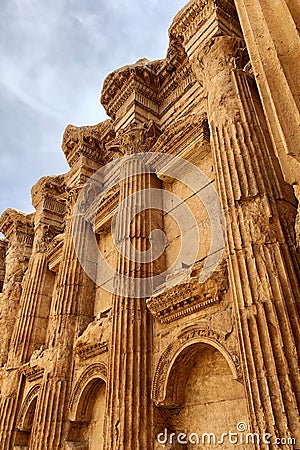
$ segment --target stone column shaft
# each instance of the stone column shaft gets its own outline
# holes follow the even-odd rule
[[[152,330],[151,316],[146,307],[146,302],[143,294],[145,289],[143,282],[134,289],[128,281],[128,292],[134,292],[136,298],[125,297],[121,287],[116,283],[116,293],[113,299],[113,325],[109,372],[107,403],[107,417],[106,450],[149,450],[152,446],[152,411],[150,401]],[[141,192],[137,200],[129,200],[127,207],[120,211],[117,226],[117,238],[121,250],[127,257],[118,257],[117,272],[130,278],[135,282],[140,278],[149,280],[153,274],[153,263],[142,263],[134,261],[134,250],[130,249],[130,244],[141,252],[147,252],[149,245],[149,236],[152,230],[153,220],[157,226],[159,218],[155,216],[156,212],[151,210],[140,213],[130,224],[130,216],[135,217],[135,211],[141,206],[149,204],[146,198],[151,193],[146,189],[159,188],[159,182],[154,174],[146,173],[135,176],[143,164],[138,160],[130,160],[124,163],[123,170],[126,178],[120,185],[120,202],[136,192]],[[130,231],[128,236],[128,227]]]
[[[86,275],[78,260],[74,247],[72,233],[72,219],[70,215],[66,221],[65,242],[52,304],[50,315],[51,324],[48,330],[47,342],[50,359],[50,367],[46,368],[36,408],[36,417],[39,419],[34,422],[32,432],[31,450],[56,450],[62,448],[66,432],[68,395],[72,378],[74,361],[74,342],[78,332],[78,324],[82,315],[88,310],[88,304],[93,309],[94,284]],[[84,222],[78,221],[81,230],[77,230],[77,236],[83,240],[86,231]],[[88,320],[92,321],[92,312]]]
[[[236,309],[242,355],[253,430],[261,435],[267,432],[282,438],[295,437],[300,445],[298,408],[300,397],[299,355],[300,351],[299,320],[299,261],[295,251],[294,241],[290,237],[296,210],[290,187],[285,184],[277,163],[266,127],[262,110],[251,79],[248,74],[236,68],[237,55],[243,44],[239,39],[222,36],[210,40],[199,54],[208,94],[208,116],[211,129],[213,150],[220,193],[227,220],[229,264],[231,280]],[[292,444],[284,448],[294,448]]]

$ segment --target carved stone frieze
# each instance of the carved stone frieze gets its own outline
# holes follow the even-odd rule
[[[166,152],[178,156],[180,156],[194,163],[195,162],[189,153],[189,149],[196,144],[204,147],[205,145],[204,153],[207,153],[207,148],[209,147],[210,139],[210,134],[206,114],[202,114],[200,115],[190,115],[173,123],[165,129],[156,142],[152,150],[153,151],[162,153]],[[199,148],[199,153],[191,152],[194,154],[195,160],[199,160],[203,154],[201,156],[201,151]]]
[[[44,369],[43,367],[35,366],[31,366],[27,363],[25,366],[21,367],[20,371],[25,377],[28,381],[28,382],[32,382],[37,380],[43,377]]]
[[[63,246],[64,242],[64,234],[58,234],[48,245],[46,251],[46,257],[49,265],[49,269],[52,271],[57,272],[58,270],[61,259]]]
[[[0,238],[0,294],[2,291],[3,285],[5,277],[5,270],[6,264],[5,262],[7,249],[8,245],[8,241],[6,239],[2,238]]]
[[[34,214],[26,214],[20,211],[10,208],[5,211],[2,215],[0,219],[0,230],[5,236],[9,241],[13,234],[15,239],[21,244],[31,246],[33,242],[33,226]]]
[[[32,199],[33,206],[37,209],[39,205],[43,202],[42,208],[47,211],[55,213],[64,216],[64,210],[63,206],[65,189],[65,175],[60,175],[58,176],[47,176],[43,177],[33,186],[31,191]]]
[[[107,120],[94,126],[89,126],[77,127],[69,124],[64,133],[62,147],[69,165],[73,167],[81,156],[83,156],[102,165],[108,163],[112,156],[105,150],[105,144],[114,138],[115,133],[111,121]]]
[[[110,310],[99,314],[94,321],[89,324],[86,329],[83,333],[77,340],[75,344],[75,350],[78,355],[83,359],[88,359],[106,352],[108,351],[108,342],[110,338],[111,328],[111,321]]]
[[[146,59],[141,59],[134,64],[129,66],[126,66],[113,72],[105,79],[101,96],[101,102],[109,116],[115,120],[117,113],[125,102],[128,100],[133,93],[138,93],[156,103],[158,103],[158,83],[157,72],[162,65],[161,61],[150,62]]]
[[[147,300],[147,304],[148,308],[153,315],[163,323],[169,323],[196,312],[217,304],[222,300],[222,296],[226,293],[229,287],[229,281],[226,266],[223,265],[219,270],[215,271],[213,275],[205,283],[199,284],[199,276],[189,276],[181,283],[168,290],[164,289],[162,294],[157,294]]]
[[[117,185],[102,197],[103,198],[100,203],[96,214],[94,228],[96,233],[106,233],[111,223],[111,220],[115,213],[118,207],[119,202],[120,190],[119,185]]]
[[[106,146],[108,150],[116,152],[123,156],[133,154],[146,152],[151,150],[160,135],[160,131],[157,125],[151,120],[149,122],[140,124],[134,122],[128,125],[125,129],[121,129],[118,134],[117,137]]]
[[[176,15],[169,30],[170,39],[175,38],[184,40],[185,45],[199,35],[205,37],[207,39],[211,34],[223,32],[241,33],[238,19],[238,15],[233,1],[229,0],[215,0],[211,1],[197,0],[196,1],[190,2]],[[202,28],[204,28],[202,33],[201,34]],[[229,28],[229,24],[232,26]]]

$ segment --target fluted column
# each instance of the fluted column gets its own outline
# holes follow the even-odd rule
[[[74,341],[80,331],[78,325],[82,316],[86,316],[89,322],[93,319],[94,285],[85,273],[78,260],[74,247],[72,230],[73,208],[66,220],[65,239],[59,271],[52,302],[47,339],[47,347],[48,363],[45,371],[36,409],[36,420],[33,425],[30,450],[55,450],[62,449],[66,431],[68,395],[73,374],[74,358]],[[75,222],[82,229],[73,230],[78,238],[82,239],[82,246],[86,232],[84,227],[89,225],[82,221]]]
[[[117,265],[117,273],[129,278],[126,286],[116,283],[116,292],[113,298],[113,324],[109,371],[107,402],[107,428],[105,450],[151,450],[153,438],[152,431],[152,414],[150,398],[152,331],[151,316],[146,307],[145,295],[146,289],[151,288],[151,279],[155,270],[152,262],[139,262],[135,260],[136,254],[134,249],[145,254],[149,247],[149,236],[153,228],[161,227],[162,217],[158,211],[148,210],[136,215],[137,211],[149,204],[150,188],[160,189],[160,183],[156,176],[143,168],[143,163],[136,158],[127,160],[122,166],[121,182],[120,191],[120,202],[127,200],[126,207],[120,210],[116,226],[120,254]],[[139,196],[131,196],[139,191]],[[131,221],[134,216],[135,220]]]
[[[252,78],[247,72],[243,71],[244,43],[237,38],[222,36],[209,40],[200,51],[194,67],[197,74],[205,84],[208,97],[208,117],[211,130],[213,151],[220,194],[227,220],[229,266],[236,313],[252,429],[262,435],[267,432],[281,438],[295,437],[300,445],[298,410],[300,397],[299,355],[300,351],[299,302],[300,295],[299,282],[299,260],[295,250],[293,227],[296,211],[295,203],[290,187],[285,184],[271,144],[262,110]],[[275,443],[270,448],[279,448]],[[283,448],[294,448],[292,444]]]
[[[5,277],[5,269],[6,263],[5,265],[6,254],[8,243],[8,241],[3,238],[1,239],[0,237],[0,293],[2,293],[3,286]]]
[[[39,349],[41,345],[45,345],[46,331],[49,317],[51,298],[55,279],[55,275],[49,269],[45,254],[47,246],[55,236],[57,234],[63,231],[63,224],[65,209],[63,199],[57,199],[64,193],[64,188],[63,177],[44,177],[33,187],[32,191],[33,203],[37,212],[35,215],[35,230],[32,254],[29,263],[27,272],[24,281],[24,285],[20,303],[20,309],[15,329],[13,333],[9,355],[9,365],[14,366],[24,363],[28,361],[33,351]]]
[[[2,379],[0,395],[0,449],[3,450],[10,448],[10,442],[14,419],[16,413],[18,392],[20,385],[18,370],[8,366],[8,356],[11,346],[11,339],[19,310],[22,293],[22,286],[24,274],[27,268],[32,249],[33,235],[33,214],[29,215],[13,209],[7,209],[0,218],[0,229],[6,236],[8,240],[8,246],[5,263],[6,269],[3,290],[1,297],[0,308],[1,349],[0,360],[0,366],[5,365],[2,369]]]
[[[7,362],[7,360],[12,334],[18,313],[22,291],[22,283],[25,272],[27,268],[32,249],[33,237],[33,215],[26,214],[13,209],[9,209],[2,214],[0,221],[0,231],[8,238],[8,246],[6,254],[5,267],[6,265],[5,277],[3,287],[3,293],[0,300],[0,326],[1,332],[0,355],[0,366]]]

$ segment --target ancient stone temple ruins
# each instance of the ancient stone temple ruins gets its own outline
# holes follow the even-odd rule
[[[105,80],[100,100],[110,119],[95,126],[67,127],[61,145],[71,170],[64,175],[44,177],[32,188],[33,214],[7,209],[0,218],[0,230],[6,237],[0,241],[0,450],[40,450],[76,449],[87,450],[148,450],[192,448],[281,449],[300,449],[299,401],[300,395],[299,350],[300,269],[298,201],[300,197],[300,44],[299,40],[300,8],[298,0],[191,0],[176,16],[169,30],[170,43],[165,59],[151,62],[145,59],[112,72]],[[219,199],[219,209],[213,218],[209,208]]]

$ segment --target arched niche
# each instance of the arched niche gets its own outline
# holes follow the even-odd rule
[[[97,363],[88,367],[81,375],[74,387],[71,397],[69,407],[70,426],[68,436],[67,448],[71,449],[76,448],[92,450],[101,450],[103,446],[104,416],[105,412],[105,398],[107,369],[105,363]]]
[[[183,433],[189,436],[196,433],[200,439],[200,446],[204,449],[212,447],[207,442],[201,443],[201,437],[207,433],[215,433],[216,439],[220,439],[223,433],[238,432],[237,426],[241,422],[249,424],[248,412],[244,385],[241,381],[239,361],[238,356],[226,348],[224,343],[219,341],[220,337],[210,330],[204,332],[195,328],[184,331],[166,350],[160,359],[153,382],[152,397],[157,407],[155,411],[155,436],[167,430],[168,434],[168,441],[165,448],[180,449],[190,449],[195,448],[195,443],[188,442],[184,445],[176,441],[176,437]],[[241,450],[243,447],[237,443],[234,448]],[[156,442],[155,450],[161,448],[161,444]],[[171,443],[171,433],[176,433]],[[223,446],[231,444],[225,440]],[[249,450],[253,447],[249,445]]]
[[[221,353],[229,366],[233,379],[241,381],[241,374],[239,358],[237,354],[233,351],[229,352],[225,346],[221,341],[219,334],[210,329],[205,329],[192,327],[184,330],[177,337],[165,350],[159,360],[155,373],[152,388],[152,399],[157,406],[176,407],[180,407],[182,400],[181,389],[178,385],[178,379],[183,380],[186,373],[185,369],[195,357],[198,352],[201,345],[209,345],[213,347]]]
[[[24,449],[29,448],[30,442],[31,433],[36,407],[40,385],[36,385],[29,390],[23,401],[18,415],[17,422],[17,431],[16,429],[14,448],[20,448]]]

